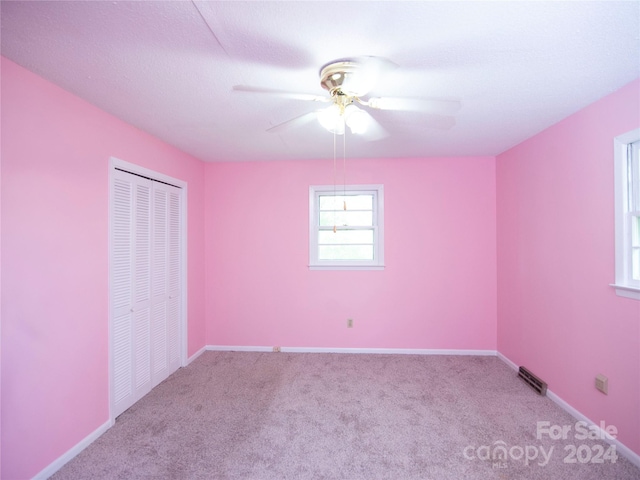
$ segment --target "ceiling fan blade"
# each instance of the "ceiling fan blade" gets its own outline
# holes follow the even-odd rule
[[[447,115],[452,115],[458,112],[461,107],[460,101],[448,99],[429,98],[421,97],[374,97],[363,103],[374,109],[404,111],[411,111]]]
[[[266,130],[267,132],[272,133],[276,133],[292,128],[296,128],[306,124],[312,121],[317,118],[317,111],[311,111],[303,114],[271,127]]]
[[[311,94],[291,92],[282,90],[260,87],[241,85],[236,85],[232,87],[234,91],[252,93],[259,93],[268,94],[290,99],[323,102],[328,102],[332,99],[328,97]]]
[[[363,111],[364,114],[363,117],[366,118],[366,128],[363,132],[357,135],[362,137],[368,141],[376,141],[389,136],[389,133],[366,111]]]

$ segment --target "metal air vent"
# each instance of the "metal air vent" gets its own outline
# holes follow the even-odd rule
[[[547,389],[547,384],[524,367],[520,366],[519,369],[518,376],[521,378],[536,391],[539,395],[545,396]]]

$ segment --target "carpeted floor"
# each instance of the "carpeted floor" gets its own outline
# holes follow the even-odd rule
[[[622,456],[612,459],[608,444],[596,441],[576,439],[575,420],[547,398],[538,396],[496,357],[217,352],[206,352],[189,366],[179,370],[118,418],[114,426],[53,476],[54,480],[73,479],[297,479],[489,480],[493,479],[618,480],[640,480],[640,471]],[[547,435],[537,438],[537,421],[571,428],[566,440],[553,440]],[[506,451],[505,458],[493,456]]]

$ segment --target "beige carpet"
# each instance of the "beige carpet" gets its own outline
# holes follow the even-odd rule
[[[178,371],[118,418],[114,426],[51,478],[58,479],[319,479],[468,480],[515,479],[639,480],[640,470],[620,455],[614,463],[606,443],[574,439],[576,420],[524,384],[508,366],[494,357],[206,352],[188,367]],[[573,428],[567,440],[536,439],[537,421]],[[506,450],[506,458],[492,457]]]

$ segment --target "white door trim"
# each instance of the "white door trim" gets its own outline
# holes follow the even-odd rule
[[[108,391],[109,415],[110,421],[114,422],[112,399],[113,388],[113,361],[111,348],[112,328],[112,301],[111,297],[112,273],[112,247],[111,243],[112,233],[112,219],[111,210],[113,205],[112,190],[114,179],[114,172],[118,169],[176,186],[181,188],[180,209],[181,222],[180,227],[181,242],[180,249],[180,279],[181,283],[180,304],[180,367],[187,366],[188,343],[187,294],[188,289],[187,280],[187,212],[188,184],[184,181],[114,157],[110,157],[109,161],[108,184],[109,208],[108,215],[108,260],[109,264],[108,283],[109,287],[108,312],[108,334],[109,338],[108,353],[108,376],[109,386]]]

